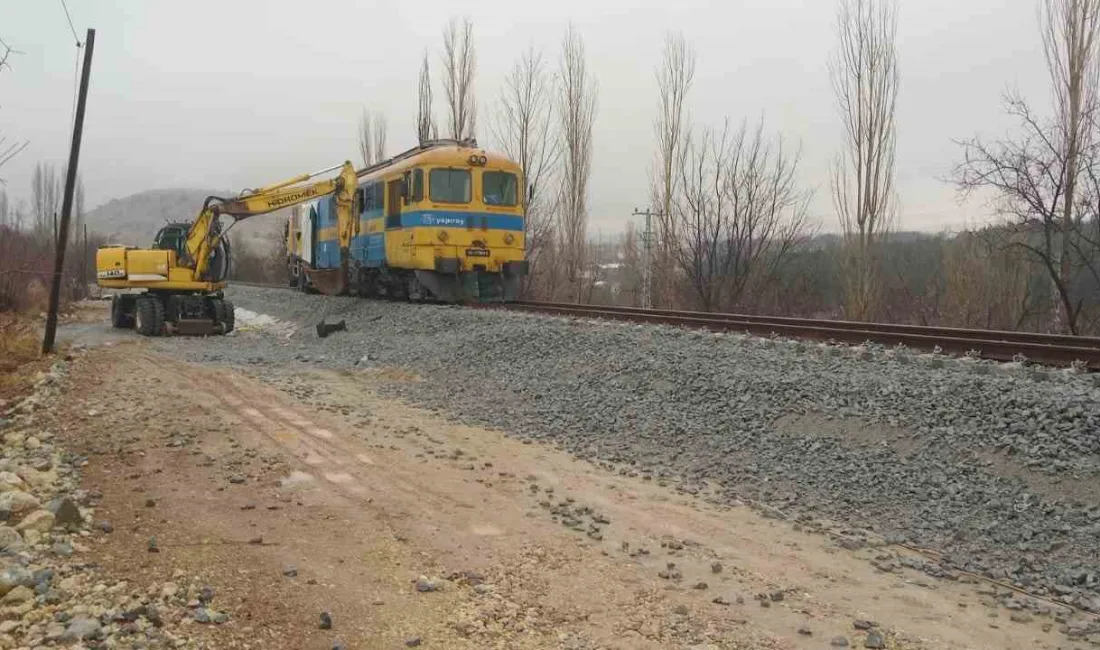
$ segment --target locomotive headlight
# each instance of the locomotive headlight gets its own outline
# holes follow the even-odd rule
[[[448,240],[449,236],[447,232],[443,230],[440,230],[437,235],[438,239],[442,242],[446,242]]]
[[[509,233],[504,236],[504,240],[505,244],[510,245],[512,245],[515,241],[515,237],[510,233]]]

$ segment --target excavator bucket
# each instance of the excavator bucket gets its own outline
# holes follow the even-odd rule
[[[341,295],[345,293],[347,288],[346,273],[343,269],[312,269],[308,270],[308,278],[313,287],[317,289],[320,293],[327,295]]]

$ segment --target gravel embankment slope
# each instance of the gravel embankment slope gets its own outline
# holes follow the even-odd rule
[[[943,567],[974,570],[1100,612],[1100,384],[1093,377],[874,349],[833,348],[803,343],[621,324],[598,324],[529,315],[299,295],[286,291],[235,287],[230,296],[238,306],[300,327],[273,325],[223,338],[162,340],[157,344],[183,358],[229,364],[303,363],[335,367],[403,366],[427,379],[393,388],[415,403],[442,409],[461,419],[561,445],[576,453],[694,491],[704,480],[721,482],[727,498],[752,497],[801,517],[827,517],[898,540],[946,551]],[[319,340],[312,327],[322,318],[347,321],[348,330]]]

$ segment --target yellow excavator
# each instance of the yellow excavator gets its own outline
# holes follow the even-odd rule
[[[111,324],[117,328],[134,328],[143,336],[181,334],[205,335],[230,333],[235,325],[234,307],[223,295],[231,264],[230,242],[226,235],[233,224],[247,218],[272,212],[330,194],[334,194],[342,263],[341,268],[311,273],[311,283],[323,293],[337,295],[346,291],[348,249],[357,224],[357,172],[349,161],[340,165],[254,190],[247,190],[235,198],[208,197],[193,223],[169,223],[158,231],[151,249],[116,246],[100,248],[96,254],[97,282],[100,287],[124,291],[113,295],[111,303]],[[337,177],[311,182],[314,178],[340,169]],[[220,216],[230,216],[234,221],[223,231]]]

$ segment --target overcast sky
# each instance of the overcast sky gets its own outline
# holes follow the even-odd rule
[[[634,207],[644,207],[656,100],[655,70],[666,30],[680,30],[698,53],[698,69],[689,104],[697,125],[764,116],[768,127],[803,146],[802,183],[817,189],[812,213],[825,229],[835,228],[828,187],[828,168],[840,145],[840,125],[826,67],[835,40],[833,0],[735,0],[715,1],[570,0],[266,1],[67,0],[79,35],[92,26],[97,36],[80,169],[85,180],[89,207],[141,190],[172,187],[242,189],[357,158],[354,128],[363,105],[387,113],[391,154],[415,144],[417,78],[422,52],[430,49],[437,69],[441,29],[450,15],[472,18],[478,57],[479,143],[492,146],[488,126],[502,77],[527,46],[542,47],[556,64],[561,36],[571,20],[581,34],[599,90],[590,199],[590,231],[620,230]],[[904,229],[941,230],[988,220],[983,204],[959,205],[954,189],[943,181],[960,155],[951,138],[1000,133],[1010,126],[1001,113],[1000,94],[1014,86],[1042,107],[1049,103],[1033,0],[900,0],[898,47],[901,73],[897,170]],[[38,161],[66,162],[74,91],[76,49],[59,0],[0,0],[0,37],[20,52],[0,75],[0,133],[31,144],[0,172],[10,198],[28,198],[32,167]]]

